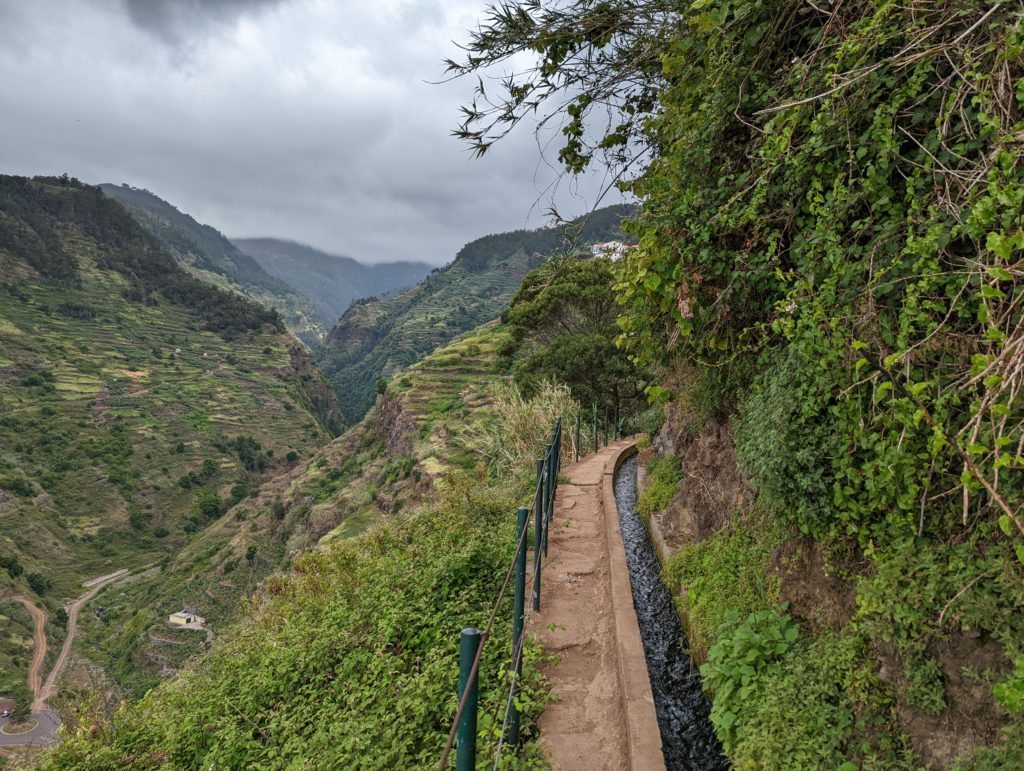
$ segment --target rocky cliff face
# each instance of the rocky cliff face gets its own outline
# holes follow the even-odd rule
[[[677,457],[681,460],[683,479],[676,494],[665,511],[654,517],[670,551],[674,551],[681,543],[703,540],[721,529],[735,513],[749,506],[754,498],[754,492],[738,468],[734,444],[728,425],[701,418],[695,413],[673,403],[666,406],[666,420],[651,446],[657,454]]]
[[[374,432],[384,444],[389,454],[408,455],[412,452],[413,440],[418,430],[415,417],[406,410],[403,400],[385,392],[378,400],[378,410],[374,422]]]
[[[336,437],[345,425],[345,421],[337,396],[318,369],[306,349],[297,344],[288,349],[293,371],[301,383],[303,392],[309,401],[309,409],[317,418],[323,427]]]
[[[974,631],[961,629],[929,643],[927,652],[939,665],[946,708],[932,715],[910,704],[906,661],[893,644],[876,640],[869,646],[874,675],[891,688],[896,702],[895,716],[910,745],[929,769],[950,769],[959,757],[969,757],[977,748],[997,743],[1007,714],[992,700],[990,687],[974,673],[985,671],[996,680],[1009,674],[1010,666],[999,643]],[[730,425],[704,418],[674,403],[667,406],[665,423],[641,456],[642,463],[656,455],[680,458],[683,478],[665,510],[650,516],[650,528],[663,562],[685,545],[705,541],[730,524],[740,528],[760,528],[771,514],[757,511],[756,492],[739,469]],[[847,629],[857,614],[857,585],[859,577],[869,575],[872,567],[853,543],[824,543],[783,527],[770,555],[766,578],[778,594],[773,602],[785,603],[789,613],[809,635],[838,634]],[[689,587],[682,583],[671,586],[687,626]],[[692,650],[696,660],[705,660],[706,649]]]

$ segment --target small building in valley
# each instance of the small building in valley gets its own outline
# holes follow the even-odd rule
[[[188,608],[183,608],[182,610],[174,613],[169,616],[168,623],[178,626],[200,626],[204,624],[204,618],[198,615],[194,609]]]

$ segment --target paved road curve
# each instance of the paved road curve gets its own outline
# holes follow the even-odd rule
[[[68,658],[77,628],[79,610],[107,584],[128,574],[127,568],[84,582],[89,591],[65,606],[68,615],[67,632],[62,648],[45,682],[40,685],[40,674],[47,648],[45,633],[46,614],[27,598],[20,596],[11,598],[23,604],[32,616],[35,627],[35,647],[29,671],[28,684],[34,695],[31,718],[37,722],[31,731],[14,734],[6,733],[5,728],[10,721],[6,718],[0,720],[0,746],[27,745],[51,745],[56,739],[61,723],[57,714],[49,708],[47,701],[55,692],[57,681]]]
[[[61,722],[55,711],[45,710],[40,712],[33,712],[32,719],[36,721],[36,727],[31,731],[15,734],[7,734],[5,730],[9,721],[8,717],[0,719],[0,746],[29,745],[48,746],[52,744],[57,735]]]

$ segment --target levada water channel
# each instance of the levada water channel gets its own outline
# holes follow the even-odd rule
[[[685,652],[686,638],[670,594],[661,579],[660,566],[644,522],[636,511],[637,493],[637,459],[633,457],[624,463],[614,478],[614,488],[636,612],[647,663],[666,764],[668,771],[711,771],[728,767],[709,719],[710,704],[702,690],[699,672]]]

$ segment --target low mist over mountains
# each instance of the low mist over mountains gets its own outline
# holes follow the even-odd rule
[[[147,190],[123,184],[119,185],[105,183],[98,186],[104,193],[122,203],[142,226],[161,241],[180,261],[192,267],[230,277],[243,286],[257,286],[280,293],[293,292],[292,287],[268,274],[252,257],[243,253],[216,229],[208,225],[197,222],[194,218]]]
[[[368,265],[346,256],[332,255],[293,241],[270,238],[232,239],[235,246],[253,259],[269,274],[287,282],[310,300],[321,315],[330,324],[336,322],[354,300],[384,294],[398,289],[411,287],[428,274],[433,266],[422,262],[399,262]]]

